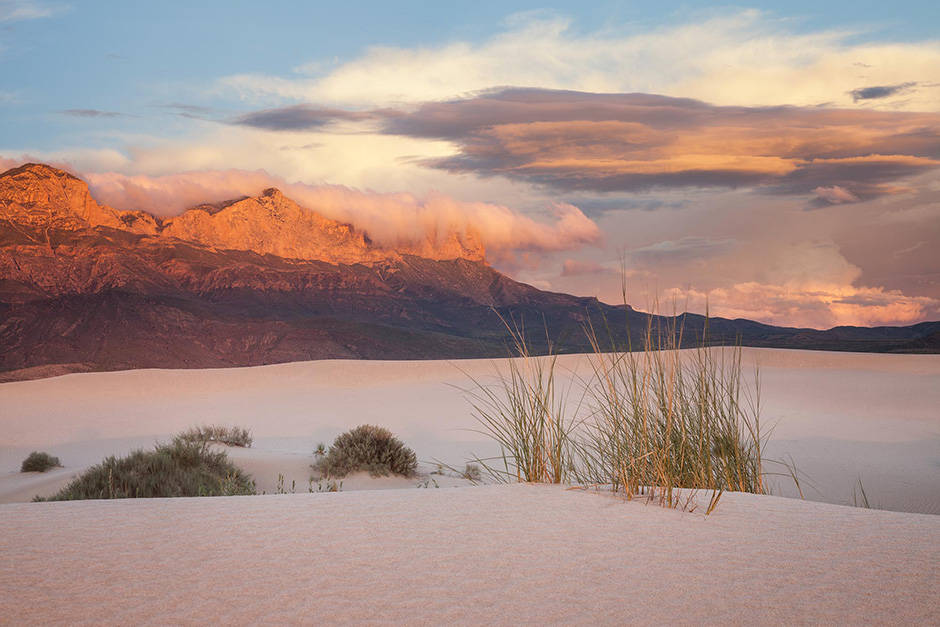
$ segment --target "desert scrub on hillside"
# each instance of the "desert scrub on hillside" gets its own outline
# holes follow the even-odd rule
[[[256,493],[251,478],[232,464],[223,451],[210,451],[207,444],[193,442],[177,437],[169,444],[158,445],[153,451],[138,450],[125,457],[110,457],[86,471],[53,496],[43,499],[49,501],[92,499],[247,495]]]
[[[249,431],[243,428],[231,426],[229,427],[216,425],[195,427],[184,432],[177,437],[185,441],[195,443],[219,443],[231,446],[244,447],[251,447],[253,441]]]
[[[21,472],[45,472],[52,468],[61,466],[59,458],[52,456],[47,453],[33,451],[22,463],[21,468]]]
[[[339,478],[360,470],[367,471],[373,476],[384,476],[395,474],[410,477],[416,473],[417,461],[414,451],[406,446],[388,430],[374,425],[361,425],[337,437],[326,453],[318,455],[311,467],[323,477]]]

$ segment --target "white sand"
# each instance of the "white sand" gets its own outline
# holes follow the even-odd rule
[[[460,489],[373,491],[245,497],[12,504],[0,506],[0,586],[5,624],[282,624],[295,623],[466,624],[940,624],[940,517],[869,510],[742,494],[725,494],[716,513],[708,517],[553,486],[511,485]]]
[[[457,366],[485,379],[492,373],[492,362],[371,362],[333,361],[221,370],[91,373],[0,385],[0,503],[0,562],[0,624],[256,624],[260,623],[507,624],[720,624],[940,624],[940,516],[860,509],[784,498],[725,493],[715,514],[683,513],[603,494],[546,486],[522,485],[461,488],[463,479],[430,474],[435,458],[460,467],[471,453],[490,454],[494,445],[478,433],[464,394],[452,386],[468,384]],[[875,506],[940,513],[940,356],[906,356],[747,350],[745,359],[762,363],[764,420],[777,426],[771,452],[790,455],[819,488],[810,498],[846,503],[859,476]],[[190,426],[214,422],[251,428],[256,438],[252,449],[229,449],[232,459],[252,473],[267,496],[222,498],[24,503],[35,494],[51,494],[78,472],[106,456],[150,445]],[[313,447],[364,421],[388,426],[417,451],[423,462],[418,479],[349,477],[340,493],[306,493]],[[34,448],[58,455],[67,466],[44,474],[17,472],[21,461]],[[560,359],[564,371],[588,373],[584,355]],[[298,494],[272,495],[280,473]]]
[[[280,473],[300,491],[307,489],[312,451],[318,441],[329,442],[342,431],[368,421],[391,429],[418,452],[426,480],[436,458],[459,468],[474,453],[487,456],[495,450],[487,438],[471,431],[477,427],[460,387],[470,384],[461,369],[489,381],[495,363],[487,359],[449,362],[318,361],[250,368],[205,370],[152,370],[75,374],[41,380],[0,384],[0,503],[29,500],[35,493],[51,494],[72,475],[110,454],[124,454],[197,424],[223,423],[249,427],[256,439],[250,451],[232,451],[232,457],[256,476],[260,490],[273,491]],[[809,479],[804,487],[807,499],[848,504],[859,478],[874,506],[902,511],[940,514],[940,355],[884,355],[760,349],[745,349],[745,362],[761,364],[764,425],[776,424],[768,456],[793,459]],[[35,448],[59,456],[68,468],[45,477],[18,473],[20,462]],[[561,356],[561,372],[589,374],[586,356]],[[343,488],[396,487],[394,482],[349,481]],[[796,495],[790,481],[780,479],[778,489],[783,495]]]

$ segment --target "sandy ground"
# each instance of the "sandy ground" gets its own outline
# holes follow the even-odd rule
[[[726,493],[715,514],[685,513],[605,495],[550,486],[518,485],[456,489],[369,491],[271,496],[11,504],[0,506],[0,588],[3,592],[3,622],[9,624],[559,624],[940,624],[940,517],[860,509],[773,497]]]
[[[309,489],[311,453],[318,442],[329,443],[339,433],[364,422],[387,426],[419,453],[423,478],[413,482],[349,480],[343,488],[412,487],[430,478],[437,459],[461,469],[469,457],[496,452],[487,438],[473,431],[477,426],[464,393],[470,375],[488,383],[499,360],[383,362],[342,360],[298,363],[249,368],[204,370],[153,370],[73,374],[48,379],[0,384],[0,503],[30,500],[35,494],[52,494],[79,471],[111,454],[123,454],[155,443],[196,424],[232,424],[250,428],[256,440],[248,451],[232,449],[231,456],[254,475],[260,490],[275,492],[279,474],[299,492]],[[763,425],[774,429],[767,457],[793,460],[803,474],[806,499],[850,505],[859,479],[874,507],[904,511],[940,514],[940,355],[887,355],[763,349],[745,349],[746,366],[760,365]],[[18,473],[19,465],[31,450],[44,450],[60,457],[66,468],[42,475]],[[572,355],[558,359],[562,380],[586,376],[590,371],[586,356]],[[778,479],[778,494],[797,495],[791,481]]]
[[[494,445],[479,433],[463,391],[470,375],[491,382],[495,362],[311,362],[242,369],[87,373],[0,385],[0,574],[0,624],[283,624],[287,623],[458,624],[940,624],[940,515],[940,474],[940,356],[867,355],[754,349],[744,352],[748,365],[761,364],[763,421],[775,427],[770,456],[791,457],[816,488],[804,487],[808,499],[847,504],[860,477],[873,504],[899,512],[872,510],[778,497],[726,493],[713,515],[675,511],[602,493],[534,485],[468,487],[462,478],[436,472],[436,459],[460,468],[472,454],[490,455]],[[228,448],[231,459],[252,474],[265,496],[219,498],[25,503],[36,494],[51,494],[80,471],[108,456],[146,447],[197,424],[231,424],[250,428],[256,439],[251,449]],[[375,479],[362,474],[345,478],[342,492],[319,492],[309,480],[314,447],[366,421],[389,427],[419,453],[420,477]],[[18,472],[20,462],[34,448],[58,455],[66,466],[43,474]],[[589,373],[585,355],[560,358],[562,380]],[[796,492],[780,480],[783,495]]]

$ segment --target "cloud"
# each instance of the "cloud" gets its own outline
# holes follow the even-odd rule
[[[539,222],[499,204],[476,202],[461,202],[442,194],[432,192],[422,199],[407,193],[379,193],[359,190],[337,185],[312,185],[288,182],[262,171],[229,170],[193,172],[162,176],[130,176],[114,173],[88,173],[83,176],[89,183],[94,197],[105,204],[123,209],[143,209],[162,216],[174,215],[191,206],[258,194],[267,187],[277,187],[296,202],[327,217],[352,224],[368,233],[371,238],[386,246],[425,241],[441,241],[453,233],[474,235],[481,239],[488,252],[498,259],[520,251],[562,251],[600,242],[601,234],[596,224],[573,205],[556,202],[551,208],[555,220],[550,223]]]
[[[940,114],[891,112],[804,107],[762,107],[718,106],[690,99],[638,93],[606,94],[534,89],[505,89],[462,99],[422,104],[409,112],[386,117],[385,133],[452,141],[457,148],[455,155],[423,160],[424,165],[457,173],[470,172],[485,176],[501,176],[567,191],[584,190],[599,192],[630,191],[676,187],[762,187],[773,193],[812,194],[831,202],[834,193],[817,190],[840,188],[843,203],[853,196],[857,201],[903,190],[896,182],[940,165]]]
[[[714,239],[698,236],[686,236],[680,239],[663,241],[633,250],[629,254],[630,260],[635,264],[646,266],[665,263],[681,263],[698,260],[727,253],[733,248],[736,243],[734,239]]]
[[[117,112],[92,109],[67,109],[61,111],[62,114],[74,117],[87,118],[112,118],[123,117],[125,114]]]
[[[45,156],[39,156],[28,154],[23,154],[16,158],[5,157],[0,154],[0,172],[15,168],[27,163],[43,163],[66,171],[76,175],[76,170],[68,161],[57,159],[49,159]]]
[[[595,262],[587,261],[581,261],[573,259],[565,259],[562,265],[561,277],[572,277],[589,275],[610,274],[617,274],[619,271],[604,265]]]
[[[854,194],[846,189],[837,185],[829,187],[819,186],[812,191],[822,200],[830,204],[838,204],[859,202],[859,198]]]
[[[712,315],[731,318],[745,318],[772,324],[823,329],[838,326],[862,326],[909,325],[922,321],[928,313],[940,307],[940,301],[925,296],[908,296],[897,290],[890,290],[880,287],[857,287],[850,285],[819,286],[802,288],[786,285],[747,282],[705,292],[693,290],[677,289],[668,291],[666,295],[689,301],[690,310],[703,310],[707,301]]]
[[[763,265],[747,280],[735,281],[710,289],[672,287],[666,291],[667,297],[689,302],[690,310],[703,310],[707,301],[713,315],[734,318],[741,317],[771,324],[816,328],[827,328],[844,325],[867,326],[913,324],[940,310],[940,300],[929,296],[906,294],[898,289],[860,284],[863,272],[859,267],[847,261],[836,244],[826,241],[805,241],[774,249],[765,247]],[[745,261],[738,257],[737,264]]]
[[[297,105],[295,106],[255,111],[238,117],[233,120],[234,124],[275,131],[317,129],[336,121],[360,121],[375,118],[375,113],[349,111],[341,109],[317,107],[309,105]]]
[[[936,40],[906,43],[862,41],[860,30],[843,29],[797,33],[790,28],[792,23],[752,9],[703,18],[692,15],[686,21],[643,32],[630,25],[609,24],[596,31],[574,28],[571,20],[555,15],[525,14],[507,22],[506,29],[481,42],[452,41],[438,45],[406,47],[375,46],[345,63],[315,63],[319,76],[240,74],[222,78],[213,90],[235,95],[247,102],[262,102],[265,106],[309,102],[361,109],[456,98],[500,86],[570,89],[594,92],[648,92],[690,97],[725,105],[767,106],[785,104],[809,107],[828,102],[840,106],[856,106],[851,92],[858,87],[859,67],[872,86],[936,82],[940,76],[940,46]],[[938,87],[923,87],[905,99],[872,99],[864,101],[865,106],[919,111],[936,109]]]
[[[50,17],[63,10],[61,6],[33,0],[4,0],[0,5],[0,23],[37,19]]]
[[[915,82],[905,82],[900,84],[880,86],[872,86],[854,89],[849,92],[855,102],[863,100],[883,99],[909,90],[918,84]]]

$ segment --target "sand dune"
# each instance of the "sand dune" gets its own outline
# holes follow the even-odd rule
[[[251,368],[204,370],[149,370],[79,374],[0,385],[0,502],[28,500],[31,490],[49,494],[60,484],[17,473],[21,460],[34,448],[58,455],[73,474],[111,454],[147,447],[195,424],[234,424],[250,428],[256,439],[251,451],[232,451],[237,461],[253,470],[262,489],[269,491],[281,473],[299,486],[307,486],[310,455],[317,442],[327,442],[349,427],[368,422],[386,425],[417,451],[425,474],[432,469],[435,458],[460,468],[472,454],[487,455],[495,451],[491,442],[472,430],[477,427],[461,388],[469,385],[467,374],[489,382],[497,360],[383,362],[343,360],[295,363]],[[746,364],[761,364],[763,423],[774,428],[768,456],[793,459],[806,476],[805,495],[809,499],[848,505],[859,478],[874,506],[902,511],[940,514],[940,355],[887,355],[760,349],[744,349]],[[570,355],[559,358],[563,379],[589,374],[586,356]],[[796,495],[790,480],[778,480],[779,494]],[[344,489],[370,486],[351,481]]]
[[[937,624],[940,620],[936,586],[940,575],[940,517],[869,510],[742,494],[725,494],[717,511],[708,517],[555,486],[513,485],[459,489],[370,491],[272,496],[15,504],[0,506],[0,587],[4,592],[4,623],[227,624],[343,623],[408,624]]]
[[[455,476],[430,475],[436,458],[459,467],[473,453],[489,455],[494,445],[479,433],[462,391],[469,375],[491,381],[494,362],[334,362],[299,363],[244,369],[91,373],[0,385],[0,519],[2,623],[178,624],[337,623],[408,624],[648,624],[753,623],[939,624],[940,516],[863,509],[785,498],[726,492],[713,515],[675,511],[602,493],[540,485],[467,486]],[[940,512],[940,356],[861,355],[746,349],[746,362],[762,364],[763,420],[776,425],[771,454],[790,455],[816,486],[805,490],[809,499],[846,503],[859,476],[875,506],[918,512]],[[228,449],[232,460],[250,472],[267,496],[42,503],[14,503],[56,491],[74,474],[107,456],[145,447],[195,424],[236,424],[254,431],[252,449]],[[342,493],[307,493],[315,444],[365,421],[388,426],[419,453],[422,477],[375,479],[361,474],[345,479]],[[45,474],[17,472],[21,461],[34,448],[58,455],[67,466]],[[563,380],[587,373],[586,356],[561,357]],[[781,480],[782,494],[795,492]],[[279,487],[298,493],[274,495]]]

